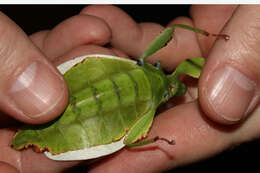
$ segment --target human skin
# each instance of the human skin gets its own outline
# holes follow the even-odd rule
[[[196,97],[194,85],[185,97],[183,104],[167,110],[156,117],[153,126],[149,135],[150,137],[159,135],[170,139],[174,138],[177,144],[173,147],[161,142],[156,143],[141,147],[129,149],[124,149],[108,157],[97,162],[90,167],[90,172],[113,171],[123,172],[125,169],[129,172],[159,172],[206,158],[216,154],[231,146],[247,141],[259,138],[259,126],[260,120],[258,115],[260,114],[259,104],[259,100],[255,100],[255,108],[251,110],[247,117],[237,121],[232,121],[224,119],[211,108],[202,92],[207,78],[209,74],[214,73],[214,60],[216,63],[216,56],[219,61],[229,60],[222,64],[232,63],[236,69],[242,71],[244,75],[248,75],[256,85],[256,95],[259,94],[259,72],[256,67],[258,67],[259,60],[255,58],[257,52],[253,49],[256,44],[257,38],[254,40],[250,39],[249,45],[247,45],[247,31],[244,37],[237,37],[244,25],[248,26],[256,20],[253,12],[260,8],[257,6],[244,6],[236,9],[236,6],[193,6],[191,9],[192,20],[181,17],[170,22],[169,25],[174,23],[195,24],[196,27],[205,28],[214,34],[222,31],[232,38],[227,42],[219,40],[213,45],[215,38],[213,37],[206,38],[185,30],[176,30],[174,41],[150,59],[154,63],[158,57],[163,57],[162,64],[168,70],[173,69],[181,61],[186,58],[200,56],[207,57],[208,60],[199,83],[200,98],[198,102]],[[138,57],[150,40],[164,28],[157,24],[137,24],[123,12],[115,7],[111,6],[91,6],[82,10],[80,14],[87,14],[97,16],[105,21],[107,26],[103,28],[109,28],[108,39],[114,47],[133,57]],[[36,170],[39,172],[60,172],[65,169],[77,164],[79,162],[55,162],[47,159],[42,155],[35,153],[31,150],[19,152],[12,150],[8,145],[8,141],[10,141],[14,132],[8,129],[2,129],[0,132],[1,143],[1,154],[0,159],[12,165],[22,172],[32,172]],[[59,29],[64,29],[73,28],[75,23],[71,22],[64,22],[64,28],[61,24],[51,31],[37,33],[31,37],[34,42],[52,61],[56,65],[68,58],[74,55],[79,55],[98,52],[113,54],[118,51],[111,51],[95,45],[81,45],[87,37],[77,42],[82,37],[65,38],[73,40],[75,38],[76,45],[68,48],[67,51],[62,52],[62,43],[60,48],[43,48],[43,40],[55,41],[55,32],[59,34]],[[247,69],[242,66],[245,61],[242,57],[247,57]],[[257,36],[258,31],[248,27],[249,31],[253,33]],[[116,25],[119,21],[124,21],[124,25]],[[234,46],[241,46],[239,52]],[[230,18],[232,14],[233,16],[227,25],[225,24]],[[245,15],[251,10],[250,17]],[[243,46],[248,48],[253,48],[245,51]],[[243,19],[243,23],[239,23],[239,19]],[[103,34],[99,39],[105,39]],[[237,59],[234,59],[233,55],[237,55]],[[234,43],[241,43],[240,38],[244,45]],[[107,42],[103,40],[101,45]],[[86,21],[80,24],[85,25]],[[44,43],[51,46],[51,43]],[[69,50],[69,53],[63,54]],[[242,18],[246,16],[246,20]]]

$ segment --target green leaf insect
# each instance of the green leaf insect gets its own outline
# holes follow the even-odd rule
[[[147,136],[153,121],[156,110],[159,105],[166,102],[175,95],[184,95],[186,91],[185,85],[178,79],[180,74],[185,74],[198,79],[204,63],[204,58],[195,58],[187,59],[178,66],[172,74],[166,75],[158,63],[154,66],[145,62],[146,58],[162,48],[170,41],[175,29],[180,28],[187,29],[208,36],[208,32],[182,24],[176,24],[166,29],[152,41],[141,57],[137,61],[106,55],[90,55],[76,58],[61,64],[58,68],[64,75],[64,77],[69,87],[70,95],[70,102],[63,114],[57,119],[49,123],[41,125],[25,125],[22,129],[17,132],[12,141],[12,147],[18,150],[32,146],[40,152],[44,152],[47,157],[54,160],[83,160],[96,158],[116,152],[125,146],[131,147],[143,145],[151,143],[160,140],[166,141],[168,144],[173,145],[175,141],[156,136],[150,140],[139,141]],[[215,36],[222,37],[227,41],[228,35],[216,35]]]

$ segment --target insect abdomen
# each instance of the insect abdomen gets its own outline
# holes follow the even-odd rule
[[[55,127],[60,128],[59,133],[63,134],[66,142],[70,149],[76,149],[108,143],[120,139],[126,132],[144,112],[148,110],[151,102],[152,94],[150,83],[146,75],[143,70],[138,68],[127,72],[118,73],[110,77],[94,83],[88,87],[76,93],[72,96],[74,101],[70,105]]]
[[[128,106],[134,103],[139,102],[144,102],[150,100],[152,97],[151,87],[147,77],[145,73],[140,69],[136,69],[128,72],[120,73],[114,75],[110,78],[106,79],[96,82],[90,86],[73,95],[75,99],[71,105],[76,107],[82,116],[87,117],[93,116],[97,113],[102,114],[112,111],[122,106]]]
[[[126,132],[137,120],[141,116],[149,109],[151,103],[152,95],[151,86],[147,76],[143,69],[133,65],[128,71],[125,67],[120,71],[111,75],[107,75],[93,82],[86,82],[87,86],[85,88],[81,85],[81,89],[73,89],[74,92],[71,92],[71,101],[67,108],[61,117],[50,125],[37,126],[34,130],[30,128],[24,130],[18,134],[17,139],[13,144],[18,149],[29,144],[36,144],[42,151],[46,147],[51,153],[56,154],[68,151],[82,149],[88,147],[110,143],[121,138]],[[120,62],[120,68],[124,61]]]

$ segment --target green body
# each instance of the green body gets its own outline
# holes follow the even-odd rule
[[[152,124],[155,112],[158,106],[175,95],[183,95],[187,89],[178,79],[179,74],[187,74],[193,77],[199,77],[204,61],[202,58],[194,58],[185,61],[176,68],[175,72],[170,75],[165,75],[160,66],[156,67],[144,61],[146,58],[164,46],[170,40],[169,36],[173,34],[174,28],[167,29],[158,37],[153,41],[138,62],[121,58],[94,57],[90,57],[79,63],[66,72],[64,76],[69,87],[70,93],[70,102],[62,116],[55,121],[42,125],[28,125],[23,127],[15,136],[12,142],[12,146],[17,149],[26,148],[31,145],[37,146],[40,151],[47,150],[53,154],[57,154],[69,151],[73,151],[100,145],[106,145],[125,137],[124,143],[128,146],[134,145],[135,142],[146,136]]]

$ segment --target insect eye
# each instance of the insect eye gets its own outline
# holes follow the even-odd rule
[[[143,60],[142,59],[138,59],[137,61],[137,65],[140,66],[144,65],[143,64]]]
[[[163,97],[165,98],[163,99],[168,99],[169,95],[169,94],[170,93],[166,92]]]

